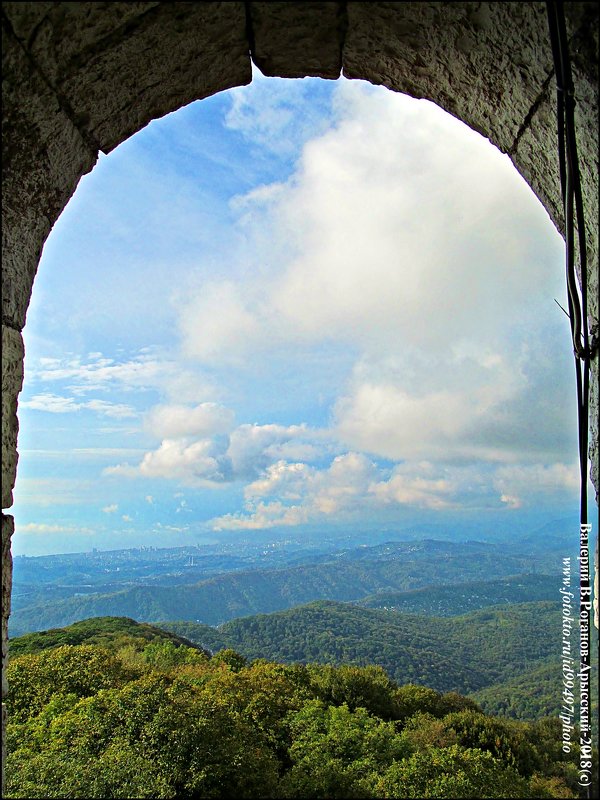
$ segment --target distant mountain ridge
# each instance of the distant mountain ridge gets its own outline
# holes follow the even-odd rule
[[[455,542],[428,540],[419,542],[391,542],[371,547],[351,548],[334,553],[325,561],[319,555],[317,562],[271,569],[254,569],[223,573],[194,584],[137,586],[105,594],[89,594],[16,608],[8,621],[11,637],[31,631],[64,626],[81,619],[97,616],[125,616],[142,621],[190,620],[215,625],[244,616],[278,611],[317,600],[329,600],[347,602],[360,601],[376,593],[414,590],[433,584],[455,584],[478,580],[489,580],[532,571],[531,556],[511,553],[504,546],[479,542]]]
[[[402,592],[380,592],[357,601],[357,604],[369,608],[378,608],[394,610],[415,614],[424,614],[434,616],[453,616],[463,614],[490,606],[548,600],[556,600],[560,577],[556,575],[523,574],[487,581],[472,581],[440,586],[430,586]]]

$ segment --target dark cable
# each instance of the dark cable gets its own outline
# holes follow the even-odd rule
[[[590,360],[593,356],[589,341],[587,314],[587,269],[585,223],[575,130],[575,99],[568,50],[568,43],[562,2],[546,2],[557,89],[557,114],[559,167],[563,208],[566,251],[566,269],[569,315],[575,361],[577,400],[580,485],[580,619],[584,624],[587,619],[587,631],[580,625],[580,674],[588,676],[588,692],[590,685],[590,632],[591,616],[589,606],[591,595],[589,563],[589,549],[587,541],[587,485]],[[575,217],[581,272],[581,298],[578,291],[575,270]],[[585,786],[587,798],[591,798],[591,785]],[[580,737],[589,732],[581,730]],[[588,703],[588,720],[590,708]]]

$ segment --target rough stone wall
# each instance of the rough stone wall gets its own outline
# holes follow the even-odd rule
[[[545,206],[558,229],[562,230],[555,122],[555,89],[544,2],[302,2],[6,2],[2,4],[3,86],[3,230],[2,321],[3,327],[2,508],[10,509],[17,464],[17,398],[22,385],[23,331],[31,290],[43,244],[82,175],[93,169],[99,150],[106,153],[151,121],[188,103],[252,80],[250,55],[265,75],[285,77],[317,76],[334,79],[343,74],[431,100],[482,133],[508,155]],[[587,218],[590,312],[590,326],[598,329],[598,12],[595,2],[565,3],[577,103],[578,140]],[[597,359],[592,382],[592,474],[598,488]],[[3,602],[3,661],[10,589],[10,559],[6,559],[3,574]],[[3,518],[2,543],[9,553],[11,517]]]
[[[2,514],[1,525],[2,573],[2,588],[1,592],[2,608],[2,698],[5,698],[8,688],[4,668],[8,655],[8,621],[11,605],[12,571],[11,538],[14,531],[14,521],[12,517]],[[4,734],[6,722],[6,706],[2,701],[2,764],[4,764],[5,750],[5,738]],[[1,795],[4,796],[4,790]]]

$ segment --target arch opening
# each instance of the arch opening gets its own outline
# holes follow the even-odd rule
[[[4,123],[3,328],[3,509],[10,510],[17,463],[17,400],[23,379],[23,330],[32,284],[43,243],[82,175],[91,170],[100,149],[107,152],[152,120],[195,100],[250,80],[250,52],[265,74],[285,77],[346,75],[433,100],[492,141],[509,156],[561,229],[556,162],[551,60],[543,4],[437,4],[288,3],[112,4],[110,10],[91,4],[4,3],[3,12]],[[588,220],[590,327],[597,330],[598,197],[597,150],[597,6],[591,3],[574,3],[567,8],[567,22],[574,60],[578,129],[587,133],[580,142]],[[3,514],[3,660],[6,655],[6,627],[10,601],[10,545],[13,517]],[[591,427],[592,477],[597,486],[597,428]],[[592,380],[592,427],[597,423],[597,363]]]
[[[327,528],[334,522],[367,530],[422,524],[460,510],[490,530],[494,513],[529,505],[528,492],[562,491],[559,501],[546,495],[534,515],[559,512],[572,488],[567,439],[556,432],[570,416],[568,344],[560,348],[563,320],[551,298],[562,297],[561,244],[545,215],[505,157],[477,135],[430,104],[355,81],[291,83],[262,78],[250,87],[188,109],[152,127],[103,160],[80,188],[47,244],[30,336],[50,349],[32,348],[32,377],[19,405],[28,418],[22,437],[21,495],[27,513],[16,505],[18,529],[69,534],[77,529],[106,531],[89,540],[90,547],[110,548],[109,529],[115,543],[159,544],[174,520],[157,516],[158,496],[167,509],[174,491],[189,496],[169,513],[187,517],[193,494],[204,532]],[[40,450],[43,419],[61,428],[69,421],[70,478],[59,473],[51,441]],[[77,495],[88,517],[66,519],[49,499],[61,485],[71,511]],[[45,466],[28,463],[52,454],[52,482]],[[65,274],[57,288],[47,278],[53,268]],[[563,368],[548,370],[550,352]],[[227,487],[239,487],[225,503]]]

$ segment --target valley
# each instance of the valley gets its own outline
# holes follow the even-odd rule
[[[9,625],[10,636],[64,625],[93,616],[125,616],[142,621],[188,620],[215,626],[243,616],[280,611],[317,600],[361,602],[371,607],[397,607],[410,612],[445,614],[446,602],[434,593],[445,587],[475,582],[482,585],[463,597],[462,604],[451,606],[463,612],[491,603],[546,599],[552,597],[552,576],[559,573],[559,557],[556,550],[480,541],[410,540],[358,545],[337,540],[323,540],[311,546],[296,541],[272,538],[247,542],[227,542],[219,547],[175,548],[108,551],[40,557],[15,557],[14,562],[12,609]],[[504,593],[492,581],[528,574],[527,584],[511,583]],[[415,594],[395,597],[396,592]]]

